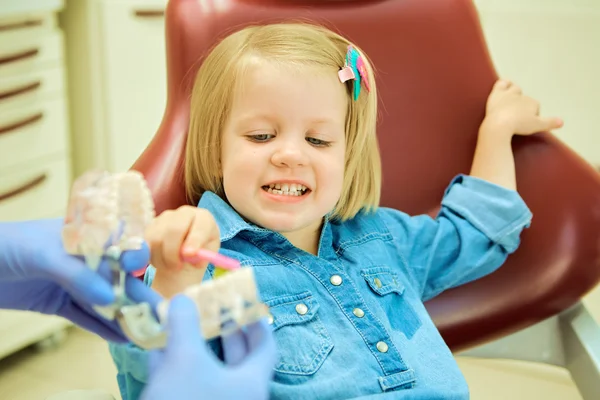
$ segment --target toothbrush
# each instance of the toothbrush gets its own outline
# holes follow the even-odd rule
[[[217,268],[232,271],[241,268],[241,265],[239,261],[234,259],[209,250],[201,249],[196,251],[192,254],[188,254],[182,255],[183,261],[189,263],[194,264],[200,261],[206,261],[212,264]]]

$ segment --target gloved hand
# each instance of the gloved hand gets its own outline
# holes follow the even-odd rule
[[[253,324],[223,339],[223,347],[226,364],[219,361],[209,349],[200,332],[199,315],[193,302],[183,295],[176,295],[170,302],[167,327],[168,331],[167,347],[161,351],[154,351],[151,355],[150,379],[142,395],[142,400],[161,400],[169,398],[181,400],[215,399],[224,400],[259,400],[267,399],[269,394],[268,384],[272,376],[276,353],[274,339],[270,326],[264,321]]]
[[[61,234],[63,223],[62,219],[51,219],[47,220],[0,223],[0,308],[35,311],[46,314],[58,315],[68,319],[80,326],[97,334],[108,340],[125,343],[127,340],[116,322],[109,321],[100,316],[91,308],[91,304],[104,305],[110,304],[115,298],[108,281],[109,271],[108,263],[103,261],[97,273],[90,270],[81,259],[66,253],[62,245]],[[133,276],[128,276],[126,292],[131,299],[139,302],[147,301],[154,307],[161,299],[159,295]],[[142,250],[125,252],[122,256],[122,266],[128,273],[146,266],[149,259],[149,249],[145,245]]]

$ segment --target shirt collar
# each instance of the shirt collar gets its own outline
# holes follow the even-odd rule
[[[233,238],[243,231],[247,231],[259,234],[263,236],[275,233],[272,231],[258,226],[243,219],[233,207],[212,191],[206,191],[201,197],[198,207],[206,209],[212,214],[216,221],[220,231],[220,240],[222,243]],[[335,226],[335,222],[328,221],[326,216],[319,241],[319,256],[333,256],[327,253],[333,252],[332,245],[333,238],[332,231],[332,222]],[[276,234],[282,238],[281,234]]]
[[[220,241],[224,242],[231,239],[242,231],[250,231],[265,234],[271,232],[252,223],[244,220],[230,205],[214,192],[206,191],[201,197],[198,207],[206,209],[212,214],[216,221],[220,231]]]

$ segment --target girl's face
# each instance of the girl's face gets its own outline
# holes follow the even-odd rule
[[[223,133],[221,160],[225,195],[232,206],[245,218],[255,224],[282,234],[295,246],[312,253],[316,253],[323,217],[334,208],[342,192],[345,158],[345,124],[348,98],[345,85],[340,82],[336,73],[317,68],[279,66],[264,60],[255,59],[249,68],[233,100],[230,115]]]

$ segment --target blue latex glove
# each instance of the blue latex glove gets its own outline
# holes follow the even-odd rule
[[[97,273],[90,270],[80,258],[67,254],[62,245],[61,232],[63,224],[63,219],[0,223],[0,308],[35,311],[46,314],[54,314],[68,319],[80,326],[95,333],[108,340],[125,343],[127,340],[116,322],[106,320],[91,309],[91,304],[104,305],[110,304],[115,298],[108,281],[109,265],[103,261]],[[127,276],[127,295],[137,302],[145,301],[150,302],[154,307],[161,299],[159,295],[133,276]],[[142,250],[125,252],[122,256],[122,267],[129,273],[147,265],[149,258],[149,249],[145,245]]]
[[[268,399],[269,391],[268,386],[276,359],[275,343],[271,328],[265,321],[253,324],[223,339],[223,347],[226,364],[217,359],[209,349],[200,332],[199,316],[194,304],[190,299],[182,295],[178,295],[171,300],[168,316],[168,343],[164,350],[151,352],[151,365],[149,382],[142,395],[142,400],[159,400],[168,399],[189,400],[208,399],[231,400],[259,400]]]

